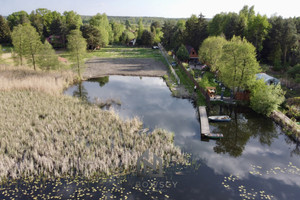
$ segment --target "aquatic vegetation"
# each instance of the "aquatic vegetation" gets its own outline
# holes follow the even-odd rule
[[[259,190],[251,188],[250,190],[250,186],[246,186],[242,184],[239,184],[243,181],[242,180],[239,176],[240,175],[232,175],[231,173],[231,175],[227,177],[225,176],[223,180],[222,184],[226,189],[231,190],[236,190],[243,199],[264,199],[268,200],[273,199],[279,199],[270,193],[275,191],[265,191],[264,189]],[[287,166],[288,167],[281,168],[283,167],[274,167],[267,170],[264,170],[261,166],[251,165],[252,169],[248,172],[253,176],[256,176],[270,178],[274,178],[274,177],[279,175],[279,174],[283,175],[285,174],[295,176],[300,176],[300,168],[294,165],[290,162]],[[271,189],[267,188],[267,190]]]
[[[105,108],[109,109],[112,105],[116,105],[120,106],[122,104],[120,99],[112,99],[112,98],[105,100],[106,101],[100,99],[97,97],[95,98],[94,99],[93,104],[97,105],[101,108],[107,107]]]
[[[75,74],[70,71],[55,71],[51,72],[35,71],[32,69],[25,67],[17,67],[2,65],[0,65],[0,91],[22,90],[27,89],[25,90],[30,90],[42,92],[53,95],[57,95],[61,94],[63,90],[69,85],[76,80]]]
[[[163,130],[157,129],[150,133],[144,130],[142,126],[142,122],[136,118],[127,121],[123,121],[114,113],[110,111],[104,111],[95,105],[91,105],[75,98],[60,96],[54,96],[43,93],[25,90],[27,91],[0,91],[0,177],[9,177],[14,178],[35,176],[58,177],[72,175],[80,175],[85,177],[89,177],[96,174],[109,175],[109,174],[129,172],[135,169],[137,159],[144,151],[148,149],[164,160],[167,166],[169,161],[184,162],[184,157],[179,148],[173,145],[173,134]]]
[[[185,153],[185,157],[189,160],[188,163],[180,164],[171,163],[169,167],[165,168],[165,172],[164,177],[159,178],[147,177],[137,177],[135,172],[127,175],[113,175],[106,177],[101,177],[95,176],[88,178],[78,176],[72,177],[48,179],[36,177],[32,177],[19,179],[10,179],[4,184],[0,185],[0,199],[4,198],[7,199],[124,199],[173,199],[172,189],[173,190],[180,187],[180,178],[182,174],[174,176],[178,172],[185,174],[194,174],[196,169],[200,165],[195,163],[189,163],[191,161],[189,155]]]

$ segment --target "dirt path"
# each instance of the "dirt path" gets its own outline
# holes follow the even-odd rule
[[[86,64],[87,67],[83,75],[83,78],[86,79],[106,76],[113,75],[139,76],[145,76],[160,77],[167,74],[167,67],[161,62],[155,60],[151,58],[141,58],[137,59],[127,58],[94,58],[87,61]]]

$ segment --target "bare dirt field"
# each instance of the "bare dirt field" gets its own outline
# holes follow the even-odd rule
[[[167,67],[160,61],[155,60],[151,58],[141,58],[137,59],[131,58],[92,58],[85,63],[87,67],[83,75],[83,78],[86,79],[94,78],[112,75],[138,76],[143,76],[160,77],[167,74]]]

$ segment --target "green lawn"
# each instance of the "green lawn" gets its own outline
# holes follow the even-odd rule
[[[93,51],[88,53],[88,57],[95,57],[93,56],[104,58],[149,58],[160,59],[163,57],[162,56],[159,50],[155,49],[156,50],[149,48],[127,47],[123,46],[109,46],[104,48],[103,48],[100,50]]]
[[[92,51],[88,51],[86,55],[85,56],[85,60],[87,60],[94,57],[105,58],[134,58],[138,59],[143,58],[151,58],[162,62],[167,65],[165,60],[159,50],[150,48],[131,47],[121,46],[117,46],[111,45],[106,47],[99,50]],[[66,51],[62,51],[59,55],[70,60],[70,54]]]

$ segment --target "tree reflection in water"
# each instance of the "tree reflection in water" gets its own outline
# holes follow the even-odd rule
[[[100,87],[106,86],[104,85],[107,84],[109,81],[109,76],[104,76],[106,77],[101,77],[97,78],[89,79],[89,82],[98,82]]]
[[[84,101],[88,101],[88,99],[89,99],[87,90],[85,89],[82,82],[79,82],[76,86],[76,88],[73,93],[73,96],[81,99]]]
[[[241,156],[245,147],[245,146],[251,137],[258,138],[261,144],[271,145],[275,138],[278,138],[279,133],[271,120],[263,120],[266,118],[264,116],[260,116],[255,113],[250,109],[244,107],[228,105],[220,105],[216,106],[212,106],[209,111],[210,115],[228,115],[232,118],[231,122],[225,123],[211,123],[211,125],[216,127],[218,131],[224,135],[224,138],[216,141],[216,145],[213,150],[217,153],[228,153],[230,156],[237,157]]]

